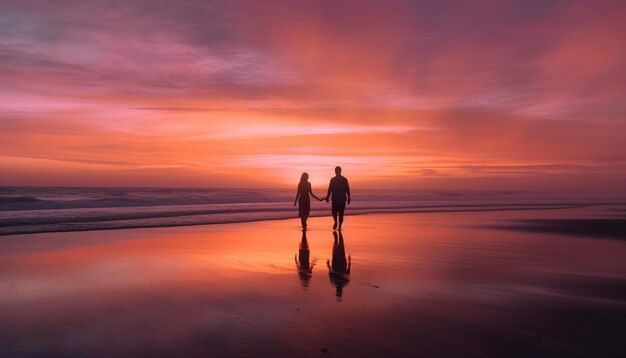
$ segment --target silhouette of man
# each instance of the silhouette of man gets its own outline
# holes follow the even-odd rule
[[[337,301],[341,301],[343,294],[343,288],[349,284],[351,267],[351,257],[346,255],[343,236],[341,231],[333,231],[334,241],[332,255],[332,261],[327,259],[327,267],[329,271],[329,278],[331,283],[336,289],[336,297]]]
[[[341,175],[342,168],[338,165],[335,169],[336,176],[331,179],[329,185],[327,195],[324,199],[328,202],[332,193],[332,214],[334,221],[333,230],[337,229],[341,230],[346,203],[350,205],[350,190],[348,180]]]

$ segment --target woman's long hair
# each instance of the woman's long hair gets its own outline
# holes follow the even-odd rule
[[[298,185],[298,187],[299,189],[303,187],[307,182],[309,177],[308,173],[304,172],[305,173],[302,173],[300,181]]]

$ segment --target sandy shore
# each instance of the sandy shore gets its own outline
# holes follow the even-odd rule
[[[626,244],[624,207],[594,207],[574,209],[445,213],[374,214],[348,217],[342,236],[334,237],[329,217],[312,218],[305,242],[297,219],[221,225],[23,235],[0,237],[0,356],[234,356],[446,356],[623,356],[625,352],[626,312]]]

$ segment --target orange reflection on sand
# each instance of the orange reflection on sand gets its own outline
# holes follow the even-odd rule
[[[412,356],[429,351],[463,356],[478,352],[494,356],[490,342],[520,342],[515,348],[533,354],[569,344],[586,353],[597,343],[570,338],[587,334],[588,314],[602,318],[595,328],[612,337],[611,319],[622,307],[617,289],[624,278],[624,242],[542,232],[515,231],[489,226],[513,223],[517,219],[598,217],[602,212],[581,208],[564,210],[430,213],[348,216],[342,234],[330,230],[330,217],[311,218],[305,239],[296,220],[170,228],[119,230],[11,236],[3,237],[0,258],[0,327],[11,327],[0,329],[0,353],[14,356],[19,349],[41,350],[61,357],[77,351],[85,353],[104,352],[112,357],[137,352],[228,354],[239,349],[244,353],[281,352],[296,356],[303,348],[318,354],[320,346],[346,352],[397,352]],[[558,343],[547,347],[527,332]],[[414,340],[417,331],[424,340]],[[474,332],[469,344],[467,332]]]

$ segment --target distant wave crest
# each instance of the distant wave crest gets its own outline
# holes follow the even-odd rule
[[[37,197],[27,196],[10,196],[8,197],[0,197],[0,205],[8,204],[21,203],[36,203],[41,202],[43,201],[36,198]]]

